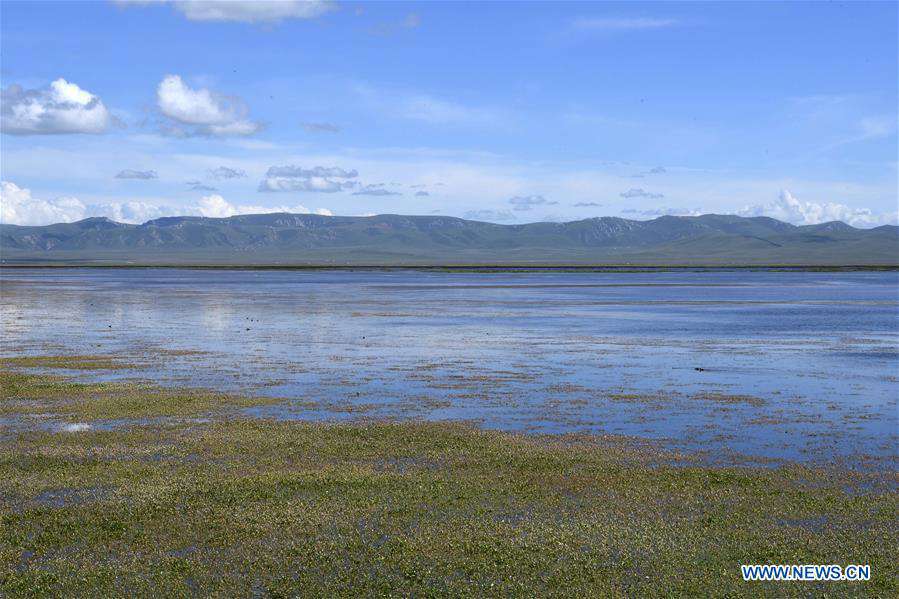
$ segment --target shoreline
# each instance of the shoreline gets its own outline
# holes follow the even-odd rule
[[[26,355],[0,354],[0,372],[65,381],[82,386],[152,388],[158,391],[240,398],[241,411],[229,413],[229,417],[307,424],[401,424],[405,423],[462,424],[479,430],[534,438],[615,438],[652,446],[657,450],[682,456],[691,464],[714,468],[743,466],[773,468],[795,465],[814,468],[833,466],[841,470],[874,473],[899,472],[899,456],[884,452],[884,447],[848,448],[826,443],[815,446],[786,446],[769,441],[748,449],[728,425],[714,429],[705,441],[691,433],[659,435],[637,430],[626,431],[602,425],[594,427],[577,426],[579,417],[566,413],[566,394],[578,389],[555,388],[558,414],[551,407],[540,413],[541,422],[520,426],[520,422],[490,419],[475,409],[467,416],[433,416],[431,411],[451,405],[438,392],[445,386],[457,383],[442,382],[426,371],[413,377],[436,385],[431,396],[415,394],[384,403],[377,399],[347,395],[339,382],[299,395],[268,391],[279,382],[239,385],[215,380],[216,376],[225,376],[223,371],[199,366],[210,353],[197,350],[164,350],[126,355],[33,353],[26,350]],[[787,413],[759,396],[705,391],[691,394],[672,390],[642,391],[624,387],[599,392],[590,400],[600,406],[626,405],[635,422],[644,422],[650,413],[662,410],[671,417],[680,418],[697,403],[720,417],[740,412],[749,427],[767,425],[754,433],[763,436],[772,435],[779,427],[803,423],[808,416]],[[179,414],[117,411],[113,413],[87,412],[92,424],[107,430],[125,428],[151,417],[158,425]],[[61,422],[45,412],[37,419],[13,415],[5,424],[10,431],[54,430]],[[164,374],[167,364],[182,359],[194,365],[194,374]],[[809,440],[835,432],[823,423],[815,434],[805,433]],[[874,419],[874,414],[858,412],[854,418]],[[567,399],[575,405],[585,399]],[[853,424],[844,418],[845,427]]]

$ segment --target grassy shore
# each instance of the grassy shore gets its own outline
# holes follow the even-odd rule
[[[0,479],[0,595],[7,596],[296,596],[416,595],[739,596],[806,596],[810,594],[895,596],[899,591],[895,558],[899,509],[895,474],[853,472],[796,465],[780,468],[712,468],[634,440],[593,436],[532,437],[480,430],[460,424],[371,422],[348,424],[282,422],[241,417],[241,409],[273,400],[131,383],[82,384],[20,369],[28,367],[117,367],[100,356],[5,361],[0,373]],[[740,563],[870,563],[874,579],[866,583],[744,583],[740,576]]]

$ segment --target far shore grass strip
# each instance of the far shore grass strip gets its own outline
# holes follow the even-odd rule
[[[0,597],[239,595],[243,596],[475,595],[486,596],[896,596],[899,499],[897,474],[792,465],[776,468],[701,466],[649,444],[608,436],[532,436],[486,431],[462,424],[364,422],[348,424],[289,422],[244,417],[244,408],[277,400],[190,389],[161,388],[145,383],[82,383],[21,369],[49,365],[44,363],[5,362],[0,369],[0,554]],[[745,583],[738,566],[749,563],[871,564],[870,583]],[[102,356],[67,357],[68,363],[102,364]],[[97,423],[118,419],[128,424],[106,429]],[[38,426],[47,421],[67,426]]]

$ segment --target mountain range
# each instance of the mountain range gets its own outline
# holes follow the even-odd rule
[[[382,215],[361,217],[273,213],[214,218],[188,216],[159,218],[140,224],[123,224],[102,217],[42,226],[0,225],[0,261],[5,264],[61,263],[66,264],[321,265],[372,265],[545,264],[598,265],[621,264],[648,265],[899,265],[899,227],[888,225],[861,230],[837,221],[801,227],[766,217],[742,217],[730,215],[666,216],[646,221],[600,217],[561,223],[551,222],[505,225],[441,216]]]

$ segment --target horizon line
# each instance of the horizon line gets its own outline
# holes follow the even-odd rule
[[[729,217],[746,220],[755,220],[762,219],[776,222],[796,228],[819,227],[826,225],[839,224],[855,230],[873,230],[885,227],[899,228],[899,225],[886,223],[871,227],[858,227],[840,220],[825,221],[818,223],[801,225],[763,215],[751,216],[723,213],[711,213],[679,215],[675,214],[664,214],[645,219],[629,218],[621,216],[604,215],[564,221],[552,220],[542,220],[518,223],[504,223],[472,219],[452,215],[384,213],[364,215],[345,215],[323,214],[308,212],[262,212],[258,213],[245,213],[226,216],[209,216],[190,214],[162,216],[139,223],[131,223],[114,220],[106,216],[91,216],[72,221],[63,221],[38,225],[10,223],[0,223],[0,226],[29,227],[47,227],[60,225],[84,223],[90,221],[104,221],[124,226],[144,226],[169,219],[198,219],[222,221],[240,217],[272,216],[282,215],[319,218],[370,219],[382,217],[441,218],[506,227],[524,226],[542,224],[552,224],[563,225],[593,220],[612,219],[634,222],[647,223],[665,218],[688,219],[697,219],[705,217]]]

